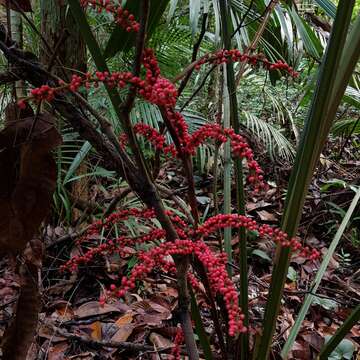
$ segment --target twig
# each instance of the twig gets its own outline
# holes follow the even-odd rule
[[[197,55],[200,48],[201,43],[205,35],[208,16],[208,12],[203,14],[201,30],[199,37],[197,41],[194,45],[193,47],[192,58],[192,62],[196,61]],[[178,92],[179,97],[186,86],[192,74],[194,69],[191,69],[182,80],[179,86],[178,91]]]
[[[231,36],[232,39],[238,31],[243,27],[243,24],[246,18],[252,9],[252,8],[254,4],[255,0],[251,0],[251,1],[247,9],[247,10],[241,20],[237,27],[234,31]],[[262,13],[261,18],[263,15]],[[245,24],[244,26],[246,26]]]
[[[264,17],[251,43],[246,50],[245,53],[246,54],[253,52],[256,49],[257,45],[261,38],[265,30],[269,20],[272,12],[278,2],[278,0],[271,0],[266,9],[264,13]],[[238,72],[236,76],[236,86],[238,86],[241,79],[244,73],[246,67],[246,63],[242,63]]]
[[[190,97],[183,105],[180,110],[181,113],[190,103],[194,98],[201,90],[204,86],[208,78],[212,72],[217,66],[218,65],[213,65],[208,71],[204,77],[201,83],[198,87]]]
[[[359,115],[355,123],[350,132],[346,138],[340,151],[338,157],[341,158],[343,152],[347,144],[356,128],[360,121],[360,117]]]

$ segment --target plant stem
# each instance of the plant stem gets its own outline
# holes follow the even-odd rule
[[[248,301],[248,275],[247,250],[246,231],[243,228],[239,230],[240,266],[240,306],[245,317],[244,320],[244,324],[247,328],[249,324]],[[240,126],[236,89],[236,83],[233,62],[229,61],[226,65],[226,72],[227,86],[229,97],[230,121],[235,133],[239,134]],[[222,28],[222,37],[224,48],[228,50],[231,49],[231,31],[232,27],[231,23],[230,4],[227,0],[219,0],[219,5]],[[243,179],[243,174],[242,161],[236,158],[235,163],[236,191],[237,205],[237,212],[241,215],[245,215],[245,199]],[[248,333],[240,334],[240,360],[245,360],[248,358],[249,348],[249,340]],[[230,257],[228,261],[232,261]]]
[[[138,194],[142,200],[149,208],[153,208],[160,223],[166,232],[166,237],[168,241],[175,241],[178,237],[177,233],[171,221],[167,215],[161,199],[151,178],[133,130],[129,115],[135,99],[135,89],[131,88],[127,98],[124,104],[122,104],[118,91],[107,86],[105,86],[116,113],[125,131],[128,138],[129,144],[134,154],[138,168],[134,173],[124,170],[130,187]],[[179,294],[179,310],[186,346],[190,360],[198,360],[199,356],[193,331],[191,319],[189,311],[190,300],[186,276],[189,266],[189,256],[184,257],[174,256],[174,260],[177,270],[177,275]],[[98,44],[93,35],[89,25],[78,0],[69,0],[70,8],[78,22],[80,28],[94,60],[95,64],[99,71],[109,71],[106,61],[102,54]],[[137,38],[135,59],[133,67],[133,73],[138,74],[140,70],[140,63],[145,41],[147,24],[149,9],[149,0],[143,0],[142,5],[140,23],[141,27]],[[121,148],[115,139],[111,139],[119,152],[121,152]]]

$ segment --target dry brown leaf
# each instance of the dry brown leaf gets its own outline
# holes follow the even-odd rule
[[[101,341],[102,339],[102,325],[100,321],[96,321],[90,325],[91,331],[91,338],[96,341]]]
[[[246,208],[248,212],[250,212],[258,209],[262,209],[272,205],[272,203],[264,202],[266,201],[262,200],[255,203],[253,202],[249,202],[246,204]]]
[[[55,335],[53,327],[44,323],[44,324],[41,325],[38,331],[38,336],[41,338],[45,338],[49,340],[53,343],[63,342],[63,341],[67,339],[63,336]]]
[[[127,340],[132,333],[135,328],[135,326],[131,324],[123,324],[125,325],[121,325],[114,335],[112,336],[111,340],[113,341],[120,342],[127,341]]]
[[[277,222],[277,218],[273,213],[269,213],[269,212],[265,210],[260,210],[262,211],[256,211],[256,212],[262,221],[273,222]]]
[[[65,355],[65,351],[66,351],[68,347],[68,343],[66,342],[61,342],[61,343],[51,346],[48,353],[48,360],[64,360],[66,359]]]
[[[119,327],[125,324],[129,324],[133,321],[133,317],[134,313],[131,311],[130,311],[119,318],[115,323]]]
[[[61,144],[61,138],[54,125],[56,120],[48,114],[39,114],[36,118],[32,116],[23,117],[13,107],[17,105],[9,105],[6,109],[6,126],[0,133],[0,176],[0,252],[10,252],[17,253],[23,251],[28,241],[32,240],[33,236],[38,231],[38,227],[49,212],[53,201],[52,197],[56,187],[56,164],[51,152],[55,148]],[[16,117],[20,115],[21,121]]]
[[[301,342],[296,341],[293,346],[292,349],[288,358],[290,360],[308,360],[312,358],[310,348],[308,344],[302,341]]]
[[[161,348],[165,348],[170,347],[174,345],[173,342],[161,335],[157,333],[153,332],[152,332],[149,337],[149,340],[156,346],[154,347],[158,349]]]
[[[86,353],[79,354],[68,357],[69,360],[91,360],[95,358],[95,354],[94,354],[90,352],[86,352]]]
[[[51,318],[53,320],[68,321],[73,319],[74,317],[74,312],[68,302],[64,301],[60,301],[58,302],[53,304],[54,309],[56,310],[52,313]]]
[[[92,301],[82,305],[77,309],[73,312],[77,318],[84,318],[99,315],[115,312],[117,313],[120,312],[117,308],[111,305],[105,303],[104,305],[99,305],[101,304],[97,301]]]
[[[314,331],[312,332],[305,334],[301,334],[301,338],[303,338],[307,344],[308,344],[319,353],[324,344],[324,338]]]

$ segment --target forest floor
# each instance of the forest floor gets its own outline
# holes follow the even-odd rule
[[[131,249],[126,256],[115,255],[102,257],[87,266],[81,266],[70,273],[63,273],[58,270],[69,258],[84,251],[76,242],[77,234],[89,225],[92,216],[85,216],[73,228],[67,228],[60,222],[53,226],[48,225],[44,232],[46,251],[43,263],[40,287],[41,303],[37,338],[28,355],[28,360],[43,359],[53,360],[70,359],[76,360],[105,359],[152,359],[169,358],[178,322],[176,311],[178,294],[175,277],[159,272],[150,274],[136,290],[128,293],[123,300],[113,299],[103,305],[99,303],[100,294],[119,278],[119,274],[126,275],[136,263],[136,248]],[[360,211],[358,207],[323,278],[315,301],[306,317],[289,358],[303,360],[314,359],[322,346],[325,336],[333,334],[360,299]],[[299,234],[303,243],[315,247],[324,255],[354,195],[349,184],[360,185],[360,157],[354,148],[347,146],[342,150],[340,145],[336,143],[337,147],[329,146],[329,152],[325,152],[310,189],[300,226]],[[293,257],[288,275],[283,303],[274,340],[272,358],[279,359],[279,353],[288,335],[322,260],[312,261],[298,257]],[[249,261],[250,337],[251,345],[259,333],[270,282],[274,251],[274,244],[250,238]],[[275,174],[270,182],[270,188],[261,198],[249,197],[247,204],[247,214],[262,223],[278,226],[281,216],[285,191],[291,167],[273,162],[265,172]],[[7,259],[1,259],[0,264],[0,287],[1,303],[0,308],[1,332],[11,319],[20,287],[20,280],[13,275]],[[122,198],[117,205],[123,207],[137,201],[132,193],[125,194],[123,189],[106,190],[106,183],[89,183],[91,190],[89,202],[99,204],[101,209],[107,209],[115,197]],[[181,198],[185,180],[174,171],[176,164],[170,162],[160,173],[161,183],[169,189],[177,189],[171,193]],[[213,214],[212,197],[212,177],[198,177],[198,202],[203,213]],[[216,355],[218,346],[206,299],[199,294],[197,299],[207,333]],[[360,359],[360,325],[356,325],[346,337],[355,345],[354,358]],[[236,261],[233,270],[234,283],[240,283]],[[234,235],[232,246],[236,257],[238,240]],[[208,242],[211,247],[219,247],[215,237]],[[337,157],[340,151],[343,160],[339,161]],[[161,348],[166,348],[160,353],[156,350]]]

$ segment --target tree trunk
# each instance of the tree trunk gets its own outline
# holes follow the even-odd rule
[[[49,46],[54,51],[51,55],[45,46],[41,46],[40,51],[40,61],[50,67],[53,73],[67,81],[71,78],[71,74],[75,71],[86,72],[87,67],[86,48],[84,41],[82,39],[77,23],[72,17],[71,12],[67,11],[67,0],[40,0],[41,12],[41,31]],[[72,188],[72,198],[86,201],[88,198],[88,182],[86,176],[74,182]],[[77,176],[86,173],[87,169],[86,163],[82,162],[77,171]],[[72,214],[74,220],[79,219],[81,214],[78,210],[74,209]]]

